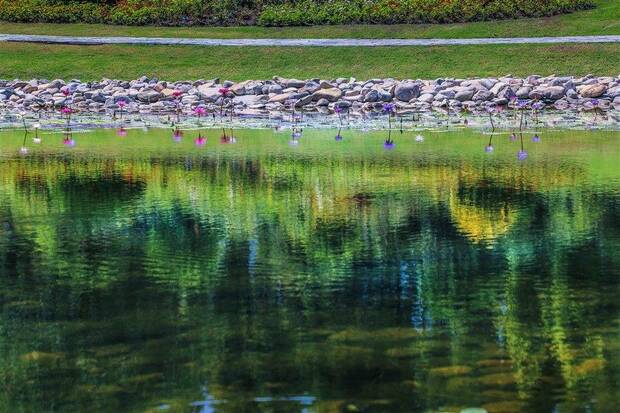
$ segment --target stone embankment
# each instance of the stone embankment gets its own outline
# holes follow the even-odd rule
[[[567,111],[620,109],[620,77],[598,77],[591,75],[581,77],[539,76],[533,75],[526,78],[511,77],[464,79],[408,80],[383,79],[359,80],[352,78],[302,80],[276,77],[270,80],[250,80],[239,82],[212,80],[180,81],[172,82],[144,77],[131,81],[105,79],[93,82],[35,79],[27,81],[17,80],[0,80],[0,109],[25,112],[53,109],[68,106],[73,110],[102,113],[118,110],[121,105],[126,113],[172,113],[178,110],[189,113],[202,106],[207,113],[233,109],[236,114],[259,115],[274,112],[296,110],[327,112],[340,108],[344,111],[359,112],[381,110],[384,103],[393,103],[398,111],[428,111],[447,107],[455,111],[465,110],[473,112],[483,111],[490,107],[519,105],[526,108],[536,103],[536,107]]]

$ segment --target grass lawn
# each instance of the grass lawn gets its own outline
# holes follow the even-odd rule
[[[353,76],[362,79],[377,77],[420,78],[515,75],[522,76],[531,74],[618,75],[620,58],[620,44],[521,45],[449,46],[425,47],[330,48],[236,47],[157,46],[130,46],[126,45],[88,46],[0,43],[0,78],[19,78],[26,79],[35,77],[95,80],[104,77],[129,79],[144,75],[172,80],[220,77],[233,80],[266,79],[276,75],[299,78]]]
[[[620,34],[620,0],[599,0],[595,9],[546,18],[435,25],[361,25],[325,26],[275,28],[255,27],[136,27],[78,24],[34,24],[0,23],[0,33],[28,34],[116,36],[190,37],[237,38],[311,38],[315,37],[338,38],[464,38],[487,37],[528,37],[543,36]]]

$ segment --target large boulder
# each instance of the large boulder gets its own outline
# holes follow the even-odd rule
[[[317,101],[321,99],[325,99],[331,102],[335,102],[341,97],[343,93],[341,89],[335,88],[330,88],[328,89],[320,89],[312,94],[313,100]]]
[[[601,96],[607,91],[607,85],[603,84],[598,83],[598,84],[587,85],[581,88],[580,91],[581,96],[585,98],[596,98]]]
[[[418,84],[410,82],[402,82],[397,84],[394,90],[394,97],[400,101],[407,102],[420,96],[420,87]]]
[[[208,84],[204,84],[206,85],[201,85],[197,87],[198,94],[200,98],[208,102],[215,102],[221,95],[219,91],[220,87],[213,87]]]
[[[154,90],[145,90],[143,91],[138,93],[136,97],[140,102],[149,103],[157,102],[160,99],[161,95],[160,93]]]

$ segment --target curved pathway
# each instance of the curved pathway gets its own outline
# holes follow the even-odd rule
[[[147,45],[184,45],[207,46],[248,46],[321,47],[342,47],[361,46],[368,47],[391,46],[422,46],[467,45],[518,44],[546,44],[569,43],[620,43],[620,35],[598,36],[537,37],[499,38],[445,39],[342,39],[335,38],[325,39],[231,39],[195,38],[162,38],[140,37],[84,37],[10,34],[0,34],[0,42],[27,42],[84,45],[126,44]]]

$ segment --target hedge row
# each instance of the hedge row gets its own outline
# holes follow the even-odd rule
[[[593,0],[373,0],[322,0],[318,1],[302,0],[80,0],[67,1],[61,0],[0,0],[0,20],[13,22],[94,23],[108,23],[122,25],[248,25],[255,24],[267,26],[306,25],[360,23],[443,23],[553,15],[593,7]]]

